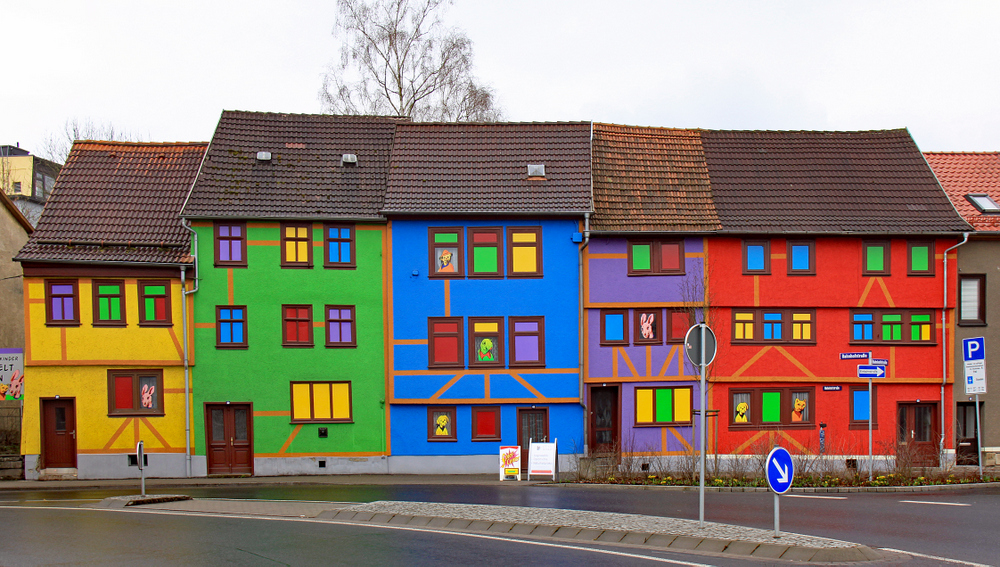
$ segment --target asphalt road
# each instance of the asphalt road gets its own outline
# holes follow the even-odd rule
[[[990,565],[1000,564],[1000,488],[979,488],[933,492],[861,493],[801,495],[792,494],[781,497],[781,530],[840,539],[880,548],[887,548]],[[246,498],[360,502],[385,500],[473,503],[621,512],[698,519],[698,492],[625,487],[548,485],[527,486],[495,485],[273,486],[172,487],[158,492],[184,493],[197,498]],[[763,492],[744,493],[710,492],[706,495],[706,520],[767,529],[773,528],[773,496]],[[63,506],[136,491],[109,490],[51,491],[0,491],[0,505]],[[9,508],[0,513],[4,526],[10,526]],[[9,542],[7,529],[0,529]],[[7,563],[5,552],[0,563]]]

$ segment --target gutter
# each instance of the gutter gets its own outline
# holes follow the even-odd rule
[[[967,243],[970,235],[970,232],[964,232],[962,241],[951,247],[945,250],[943,257],[943,273],[944,277],[943,290],[943,299],[941,315],[941,334],[942,356],[942,380],[940,388],[940,418],[941,422],[939,446],[939,465],[943,465],[944,459],[945,417],[945,389],[948,369],[947,362],[947,356],[948,350],[946,342],[946,312],[948,304],[948,260],[947,256],[949,252]]]
[[[185,275],[186,267],[181,267],[182,298],[182,324],[184,371],[185,428],[185,465],[186,475],[189,479],[192,475],[191,434],[191,401],[190,396],[191,390],[189,344],[187,313],[187,296],[198,291],[199,280],[197,268],[198,264],[198,248],[197,233],[187,224],[185,220],[181,218],[181,226],[192,233],[192,256],[194,260],[194,269],[195,273],[193,290],[189,291],[185,290]]]

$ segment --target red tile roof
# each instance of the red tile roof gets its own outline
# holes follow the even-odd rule
[[[590,226],[591,230],[619,232],[638,231],[664,232],[669,231],[693,232],[719,230],[721,226],[712,199],[708,168],[704,157],[699,131],[663,128],[636,127],[594,123],[593,139],[594,212]]]
[[[182,212],[183,216],[193,218],[303,219],[379,219],[395,126],[404,119],[396,118],[225,111],[220,118],[203,167]],[[357,155],[357,165],[341,166],[342,154]],[[271,158],[265,161],[257,159],[258,152],[270,152]]]
[[[776,131],[702,131],[702,142],[710,176],[715,204],[725,232],[893,233],[898,234],[966,231],[970,228],[955,211],[906,129],[895,130],[844,132]]]
[[[436,123],[402,124],[397,129],[383,211],[386,215],[412,213],[425,214],[458,214],[495,213],[540,215],[551,214],[581,214],[592,211],[591,195],[590,122],[568,123]],[[545,177],[541,179],[528,177],[528,164],[545,166]]]
[[[924,155],[958,212],[978,231],[1000,231],[1000,214],[982,214],[965,196],[971,194],[987,194],[996,202],[1000,204],[1000,152],[928,152]]]
[[[180,143],[151,143],[76,141],[62,169],[34,233],[15,259],[21,261],[95,262],[129,263],[190,264],[189,232],[181,226],[178,214],[182,203],[193,182],[208,144],[204,142]]]

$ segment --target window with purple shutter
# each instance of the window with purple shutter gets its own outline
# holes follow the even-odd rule
[[[326,314],[327,338],[326,347],[356,347],[355,318],[355,306],[333,305],[326,305]]]
[[[215,223],[215,266],[247,267],[246,252],[246,224],[241,222]]]
[[[64,280],[62,281],[46,281],[46,312],[48,325],[67,326],[74,326],[79,325],[79,314],[77,297],[78,289],[76,280]]]
[[[510,367],[525,366],[544,367],[545,361],[544,336],[544,317],[509,317],[510,359],[509,363]]]

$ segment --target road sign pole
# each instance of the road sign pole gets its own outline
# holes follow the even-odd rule
[[[873,453],[873,433],[872,429],[873,415],[872,379],[872,375],[869,374],[868,395],[869,404],[868,421],[868,438],[869,460],[869,481],[873,481],[873,470],[874,466]],[[872,352],[869,351],[868,356],[869,364],[872,365]]]
[[[705,490],[705,475],[706,439],[707,441],[706,428],[706,342],[705,333],[706,325],[702,324],[700,330],[701,340],[700,351],[700,401],[701,405],[700,420],[700,426],[701,430],[700,434],[701,446],[700,471],[699,494],[699,528],[704,528]]]
[[[780,496],[776,493],[774,493],[774,537],[777,538],[781,537],[779,526],[780,524],[779,520],[780,516],[780,512],[779,501]]]
[[[982,440],[981,427],[979,403],[979,394],[975,394],[976,417],[977,437],[977,459],[979,466],[979,474],[981,480],[983,476],[982,451]]]

